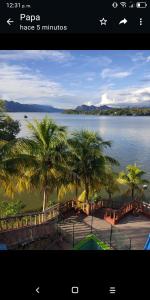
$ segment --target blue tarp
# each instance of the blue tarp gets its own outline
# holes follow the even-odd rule
[[[0,250],[7,250],[7,245],[5,244],[0,244]]]
[[[144,247],[144,250],[150,250],[150,233]]]

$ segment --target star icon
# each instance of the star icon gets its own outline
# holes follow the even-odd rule
[[[107,25],[107,21],[104,17],[98,21],[101,23],[101,26],[104,25],[106,26]]]

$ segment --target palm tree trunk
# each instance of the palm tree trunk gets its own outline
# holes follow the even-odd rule
[[[43,196],[43,213],[45,211],[46,205],[46,189],[44,189]]]
[[[85,189],[85,196],[87,203],[89,200],[89,188],[88,184],[86,184]]]
[[[77,201],[78,195],[78,187],[76,183],[75,193],[76,199]]]
[[[78,195],[78,182],[77,177],[76,175],[75,182],[75,195],[77,201]]]
[[[132,201],[134,201],[134,186],[132,189]]]
[[[113,208],[112,205],[113,207],[112,195],[109,191],[109,200],[111,204],[111,208]]]
[[[59,188],[57,186],[56,190],[57,196],[57,202],[59,202],[59,198],[58,200],[59,196],[58,198],[59,192]]]

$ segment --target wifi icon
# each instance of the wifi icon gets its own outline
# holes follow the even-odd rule
[[[124,9],[127,5],[126,2],[120,2],[120,4]]]

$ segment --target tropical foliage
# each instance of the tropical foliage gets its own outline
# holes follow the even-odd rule
[[[0,100],[0,140],[3,140],[10,141],[15,138],[20,131],[20,123],[18,121],[14,120],[9,116],[5,113],[5,105],[3,100]]]
[[[96,200],[101,197],[101,191],[103,188],[107,192],[110,202],[114,194],[120,191],[120,184],[128,185],[128,191],[132,196],[132,200],[134,200],[136,190],[142,190],[142,185],[148,182],[143,178],[144,172],[135,165],[129,165],[125,171],[118,174],[112,170],[120,164],[115,159],[110,156],[106,155],[107,148],[111,148],[111,142],[103,140],[98,133],[86,130],[75,131],[69,134],[64,126],[57,125],[52,119],[45,117],[42,121],[35,120],[31,123],[27,123],[30,131],[29,137],[25,138],[12,138],[11,141],[0,140],[0,185],[9,197],[14,197],[15,194],[25,191],[40,190],[41,195],[43,211],[45,211],[52,193],[56,191],[59,202],[67,192],[74,192],[74,197],[83,201],[87,201]]]
[[[111,147],[111,141],[104,141],[97,133],[86,130],[82,130],[74,132],[68,142],[71,147],[71,166],[76,177],[77,183],[76,181],[77,186],[79,182],[85,191],[85,200],[89,202],[89,197],[90,193],[94,191],[97,185],[99,185],[105,173],[105,169],[108,164],[117,164],[116,160],[110,157],[105,155],[103,150],[108,147]]]
[[[3,113],[5,110],[5,105],[3,100],[1,98],[0,101],[0,113]]]
[[[108,107],[108,108],[104,109],[96,108],[98,109],[85,110],[69,109],[64,111],[65,114],[78,114],[95,115],[102,115],[119,116],[150,116],[150,108],[142,108],[134,107],[116,108]]]
[[[13,216],[20,213],[24,207],[24,205],[21,201],[15,200],[12,201],[0,200],[0,218],[5,217]]]
[[[4,116],[0,118],[0,139],[3,140],[10,141],[16,137],[20,130],[20,125],[18,121],[14,121],[13,119],[8,116]]]
[[[118,175],[115,171],[114,173],[111,168],[109,168],[104,175],[103,180],[103,185],[108,195],[109,200],[112,201],[112,197],[115,193],[120,191],[118,180]]]
[[[65,163],[66,152],[67,150],[66,143],[67,145],[66,134],[66,127],[56,125],[54,121],[46,117],[39,123],[36,119],[33,123],[29,123],[28,126],[31,132],[31,137],[24,139],[18,139],[16,147],[16,154],[18,163],[18,167],[23,165],[22,180],[23,184],[27,183],[26,188],[30,189],[39,187],[43,195],[43,212],[45,209],[49,194],[56,188],[56,184],[61,173],[61,169]]]
[[[137,167],[135,163],[134,165],[129,165],[126,167],[126,171],[120,173],[118,181],[120,183],[128,186],[128,190],[126,191],[130,194],[131,194],[132,201],[135,200],[135,192],[138,191],[142,192],[143,190],[143,185],[147,183],[148,183],[148,181],[142,178],[145,173],[146,172],[142,171],[139,167]]]

